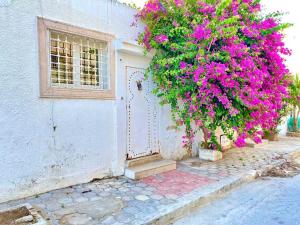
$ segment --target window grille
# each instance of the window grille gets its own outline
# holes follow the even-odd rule
[[[51,85],[55,87],[89,89],[95,89],[106,90],[110,89],[109,85],[108,60],[108,50],[107,43],[93,39],[80,36],[63,33],[50,30],[50,75]]]

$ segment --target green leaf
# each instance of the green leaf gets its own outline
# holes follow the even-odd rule
[[[226,8],[232,4],[232,0],[222,0],[220,4],[217,6],[216,13],[218,16],[221,16]]]

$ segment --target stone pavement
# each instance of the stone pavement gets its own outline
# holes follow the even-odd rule
[[[40,208],[44,212],[48,215],[50,224],[59,225],[92,225],[107,224],[111,225],[126,224],[167,224],[175,218],[181,216],[200,205],[212,200],[233,187],[241,184],[255,178],[256,174],[252,172],[258,170],[262,170],[270,165],[275,165],[281,163],[286,160],[290,153],[300,152],[300,139],[294,138],[281,138],[280,142],[272,142],[268,145],[253,149],[253,148],[232,149],[226,153],[224,159],[216,162],[206,162],[195,158],[184,161],[178,163],[177,170],[163,173],[155,176],[151,176],[138,181],[134,181],[124,177],[105,179],[86,184],[82,184],[11,202],[0,204],[0,210],[9,207],[25,203],[29,203]]]
[[[255,225],[300,225],[300,175],[287,178],[269,178],[259,179],[248,185],[246,185],[228,194],[227,196],[189,214],[174,223],[174,225]]]

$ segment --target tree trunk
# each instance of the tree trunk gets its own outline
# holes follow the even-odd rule
[[[207,129],[203,127],[202,129],[204,136],[204,143],[203,147],[204,149],[208,149],[209,145],[208,147],[208,141],[209,137],[208,139],[208,133],[209,133],[208,129]]]
[[[298,119],[296,119],[296,108],[294,107],[292,111],[293,125],[293,132],[297,132],[298,128],[297,129],[298,126],[297,121],[298,123]]]

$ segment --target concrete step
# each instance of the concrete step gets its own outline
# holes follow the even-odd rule
[[[145,164],[151,162],[161,160],[162,158],[160,154],[156,154],[154,155],[148,156],[135,159],[129,160],[126,161],[126,166],[128,167],[132,167]]]
[[[249,139],[247,139],[246,142],[247,147],[254,148],[261,147],[266,145],[269,144],[269,141],[265,139],[262,140],[262,143],[256,144],[253,140]]]
[[[141,165],[131,167],[127,167],[125,170],[125,176],[132,179],[140,179],[146,177],[164,172],[165,172],[177,169],[176,168],[176,161],[170,160],[160,160],[152,162],[151,162]]]

